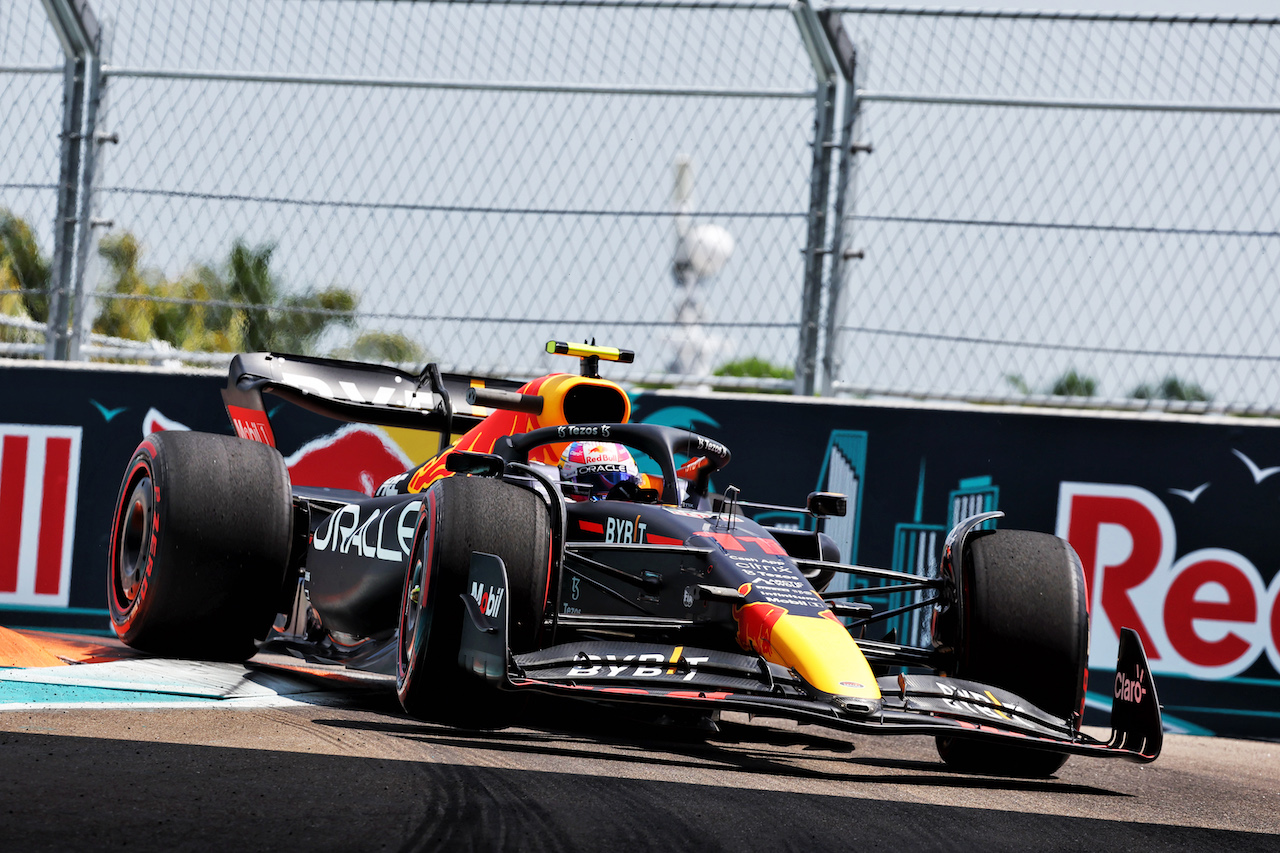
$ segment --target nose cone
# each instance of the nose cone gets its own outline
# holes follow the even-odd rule
[[[735,614],[739,623],[738,642],[745,649],[756,652],[769,661],[795,670],[809,684],[824,694],[877,701],[881,696],[874,675],[864,656],[844,626],[827,610],[825,616],[802,616],[789,613],[783,608],[763,601],[738,608]]]

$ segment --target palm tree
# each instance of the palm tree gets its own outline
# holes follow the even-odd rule
[[[101,240],[98,251],[110,268],[110,292],[126,298],[107,301],[94,323],[94,332],[140,341],[162,339],[183,350],[222,352],[274,350],[303,353],[309,351],[316,338],[334,323],[352,325],[356,298],[350,291],[336,287],[286,296],[269,266],[275,246],[268,243],[253,249],[238,239],[233,245],[224,269],[200,264],[174,281],[167,280],[158,270],[141,268],[141,249],[136,238],[127,232]]]
[[[417,343],[402,334],[377,331],[370,331],[360,335],[351,346],[343,348],[334,353],[339,357],[357,360],[397,364],[421,364],[431,359],[425,350]]]
[[[318,291],[309,290],[301,295],[281,296],[278,281],[270,270],[270,261],[276,245],[267,243],[252,249],[238,239],[233,246],[228,263],[229,277],[226,283],[226,300],[250,306],[238,309],[243,319],[243,348],[250,351],[275,350],[300,353],[309,351],[316,338],[334,323],[352,326],[356,296],[346,289],[333,287]]]
[[[0,208],[0,311],[11,316],[23,317],[42,324],[48,321],[48,292],[51,279],[51,264],[40,251],[30,226],[7,209]]]

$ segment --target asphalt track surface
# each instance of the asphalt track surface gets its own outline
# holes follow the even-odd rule
[[[644,723],[593,706],[552,704],[528,708],[521,725],[497,731],[464,730],[404,717],[385,679],[350,679],[335,671],[299,672],[269,655],[240,672],[236,698],[180,697],[150,691],[31,685],[46,671],[54,676],[95,671],[75,666],[21,668],[48,661],[28,660],[3,672],[27,681],[0,682],[0,851],[124,850],[351,851],[476,850],[894,850],[1280,850],[1280,744],[1168,735],[1162,757],[1152,765],[1075,757],[1049,781],[952,774],[939,762],[930,739],[857,737],[779,721],[724,715],[718,733]],[[196,672],[192,663],[141,661],[155,671]],[[69,658],[59,646],[55,659],[102,662],[101,648]],[[107,694],[123,701],[94,702]]]

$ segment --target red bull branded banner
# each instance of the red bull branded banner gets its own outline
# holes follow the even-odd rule
[[[1280,510],[1280,422],[1239,418],[1067,412],[1010,407],[894,406],[856,401],[825,402],[767,397],[654,393],[635,400],[635,420],[689,427],[726,444],[733,451],[733,465],[716,476],[715,489],[738,486],[742,500],[800,507],[813,489],[848,493],[849,516],[824,522],[847,562],[929,574],[936,572],[947,531],[965,516],[999,509],[998,526],[1056,533],[1070,542],[1081,558],[1089,595],[1092,626],[1086,722],[1104,723],[1114,698],[1134,689],[1135,674],[1114,672],[1121,627],[1133,628],[1142,639],[1164,703],[1166,725],[1181,732],[1280,738],[1280,556],[1276,520]],[[929,642],[928,615],[905,615],[868,631],[873,639],[892,631],[898,639],[923,645]],[[784,526],[808,525],[800,513],[747,509],[761,522]],[[900,595],[876,604],[888,608],[911,603]]]
[[[0,624],[110,633],[105,614],[106,554],[110,516],[125,465],[144,436],[158,431],[191,429],[231,435],[233,429],[219,392],[227,381],[225,371],[174,372],[151,369],[106,369],[96,366],[59,366],[27,362],[0,362],[0,390],[10,402],[7,411],[22,414],[23,423],[0,423]],[[272,401],[269,426],[284,457],[293,483],[347,489],[372,495],[377,486],[437,451],[438,437],[426,433],[336,422],[297,407]]]
[[[77,426],[39,426],[0,423],[0,604],[66,607],[69,603],[72,547],[81,454],[81,428]]]
[[[1259,419],[1066,412],[1007,407],[907,406],[764,396],[650,392],[634,396],[631,420],[688,428],[728,445],[733,463],[712,480],[715,492],[737,486],[743,501],[772,504],[771,508],[745,510],[763,524],[789,528],[811,524],[799,509],[811,490],[838,491],[849,496],[849,515],[823,522],[847,562],[928,574],[936,572],[946,532],[965,516],[998,509],[1000,527],[1050,531],[1068,540],[1080,556],[1088,586],[1092,624],[1086,722],[1104,723],[1112,702],[1142,680],[1113,670],[1121,627],[1134,629],[1143,641],[1173,731],[1280,739],[1280,562],[1275,520],[1280,507],[1280,422]],[[175,372],[6,362],[0,365],[0,388],[11,402],[0,442],[0,624],[108,632],[104,600],[108,522],[124,466],[145,434],[165,428],[233,434],[219,391],[226,383],[225,371]],[[430,458],[439,447],[434,434],[337,422],[267,397],[268,423],[295,484],[339,487],[371,495],[380,484]],[[789,617],[776,603],[745,614],[740,626],[750,644],[768,656]],[[868,637],[928,643],[928,610],[914,611],[868,629]],[[909,592],[875,604],[884,610],[908,604]],[[838,575],[831,588],[852,582]]]

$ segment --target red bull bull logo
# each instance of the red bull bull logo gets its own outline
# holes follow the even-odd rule
[[[756,652],[767,659],[772,659],[775,653],[772,640],[774,629],[780,619],[788,613],[788,609],[766,602],[755,602],[734,609],[734,616],[738,623],[737,641],[744,650]]]
[[[790,613],[788,609],[769,602],[753,602],[734,608],[733,615],[738,624],[737,641],[744,650],[757,653],[769,661],[795,670],[805,681],[819,690],[835,695],[875,699],[881,697],[874,676],[864,656],[841,622],[828,610],[817,617]],[[744,595],[750,594],[752,584],[744,583],[737,590]]]
[[[349,426],[306,444],[286,460],[292,484],[304,486],[325,486],[356,491],[372,496],[377,486],[392,477],[405,471],[412,463],[402,450],[380,430],[365,426]]]

